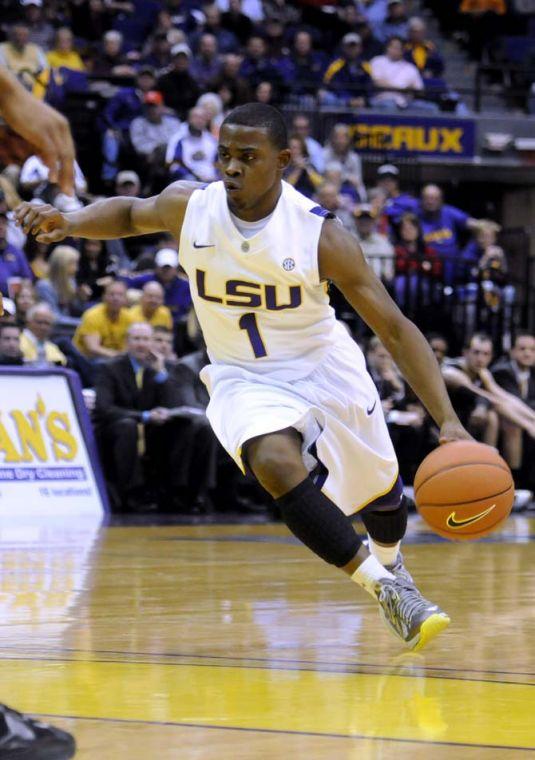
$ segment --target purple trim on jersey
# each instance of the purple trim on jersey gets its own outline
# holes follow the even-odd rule
[[[323,207],[319,205],[308,210],[312,213],[321,217],[329,219],[334,219],[336,218],[335,214],[334,214]]]
[[[398,507],[403,495],[403,482],[399,474],[391,489],[386,493],[366,505],[359,513],[361,514],[367,512],[376,510],[378,508],[386,506],[393,507]]]

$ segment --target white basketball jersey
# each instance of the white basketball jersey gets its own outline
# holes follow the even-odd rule
[[[285,182],[277,206],[265,227],[248,239],[240,233],[230,217],[224,183],[216,182],[193,192],[188,203],[180,239],[180,262],[189,277],[193,301],[212,363],[236,365],[255,373],[268,374],[285,381],[309,375],[344,329],[337,323],[324,283],[320,282],[318,266],[318,243],[326,211]]]

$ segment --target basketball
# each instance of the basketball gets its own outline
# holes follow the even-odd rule
[[[514,482],[508,465],[493,447],[467,440],[448,443],[437,448],[426,457],[417,470],[414,482],[415,501],[419,513],[430,528],[439,535],[452,540],[471,540],[481,538],[493,532],[509,516],[514,499]]]

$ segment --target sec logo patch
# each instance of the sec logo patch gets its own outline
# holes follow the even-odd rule
[[[282,262],[282,266],[285,271],[290,271],[294,269],[295,267],[295,260],[292,258],[287,258]]]

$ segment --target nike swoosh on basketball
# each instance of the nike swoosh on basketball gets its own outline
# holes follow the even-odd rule
[[[367,407],[366,412],[369,417],[373,412],[375,408],[377,400],[376,399],[371,407],[372,408],[368,408]]]
[[[482,512],[478,514],[468,518],[457,520],[455,516],[455,512],[452,512],[448,517],[446,522],[449,527],[454,529],[466,526],[474,523],[478,521],[490,513],[496,506],[496,504],[494,504]]]
[[[199,244],[195,241],[194,240],[193,246],[195,249],[199,249],[206,248],[215,247],[215,244]]]

